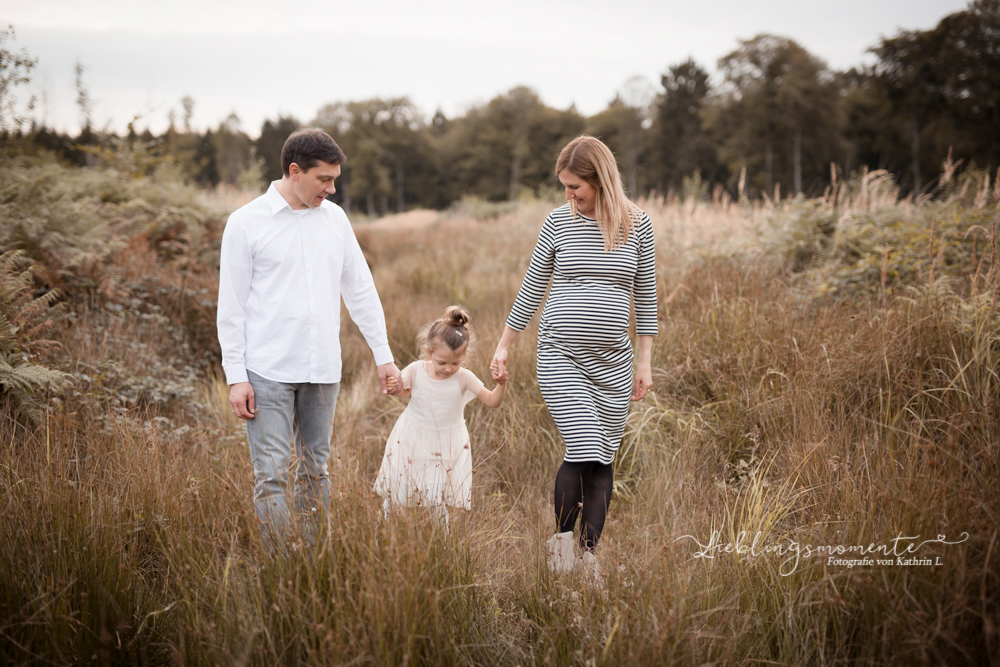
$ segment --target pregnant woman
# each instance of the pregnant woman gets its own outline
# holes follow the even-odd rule
[[[651,387],[651,348],[657,325],[654,241],[650,219],[624,193],[615,158],[606,145],[594,137],[582,136],[569,143],[560,153],[554,171],[565,188],[568,203],[552,211],[544,222],[526,274],[491,363],[493,378],[506,381],[508,349],[539,307],[551,279],[552,287],[539,323],[537,351],[537,374],[540,390],[567,448],[555,481],[554,506],[558,530],[548,541],[549,567],[556,571],[570,570],[578,562],[573,543],[573,529],[580,516],[580,562],[597,576],[595,549],[603,528],[613,491],[613,461],[621,440],[630,400],[641,400]],[[633,350],[628,334],[631,300],[634,304],[639,357],[633,385]]]

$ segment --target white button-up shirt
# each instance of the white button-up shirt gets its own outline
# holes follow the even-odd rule
[[[394,360],[389,347],[383,310],[370,272],[347,216],[340,207],[326,200],[318,207],[294,211],[276,188],[276,182],[271,184],[267,192],[230,215],[222,237],[217,327],[228,384],[248,381],[247,370],[273,381],[289,383],[335,383],[341,380],[340,315],[341,297],[372,350],[377,366]]]

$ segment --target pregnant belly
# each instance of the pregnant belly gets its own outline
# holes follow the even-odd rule
[[[544,310],[540,324],[547,334],[559,341],[575,345],[603,347],[615,347],[629,344],[627,335],[630,313],[630,301],[628,293],[596,287],[576,287],[571,290],[551,292]]]

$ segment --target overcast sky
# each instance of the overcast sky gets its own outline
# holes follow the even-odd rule
[[[631,76],[641,75],[659,90],[659,76],[667,67],[691,57],[713,72],[718,58],[735,49],[738,41],[765,32],[790,37],[837,70],[872,61],[865,49],[902,29],[929,29],[944,16],[967,6],[966,0],[576,0],[572,2],[510,0],[500,3],[465,0],[294,0],[0,0],[0,23],[14,25],[18,44],[39,60],[30,88],[41,100],[35,116],[50,126],[74,132],[80,127],[73,81],[74,61],[79,60],[85,68],[84,81],[94,101],[94,125],[119,130],[137,113],[140,126],[162,131],[172,108],[181,119],[180,99],[187,94],[195,100],[194,125],[200,129],[216,125],[234,111],[249,134],[256,134],[263,119],[289,114],[307,123],[325,102],[408,95],[427,116],[440,107],[449,117],[522,83],[535,89],[547,104],[564,109],[574,104],[586,116],[600,111]]]

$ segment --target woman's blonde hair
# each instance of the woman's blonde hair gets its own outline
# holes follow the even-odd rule
[[[581,135],[565,146],[560,153],[556,163],[555,172],[557,176],[566,169],[592,186],[596,192],[595,215],[604,238],[606,251],[614,250],[625,243],[635,224],[640,221],[641,210],[627,198],[613,153],[603,142],[591,136]],[[578,213],[576,202],[570,201],[571,208],[574,218]]]
[[[465,348],[466,353],[470,353],[475,342],[475,335],[471,326],[471,318],[466,310],[462,306],[454,305],[448,307],[441,318],[423,327],[417,337],[417,345],[421,358],[426,359],[431,351],[443,345],[452,351],[457,351]]]

